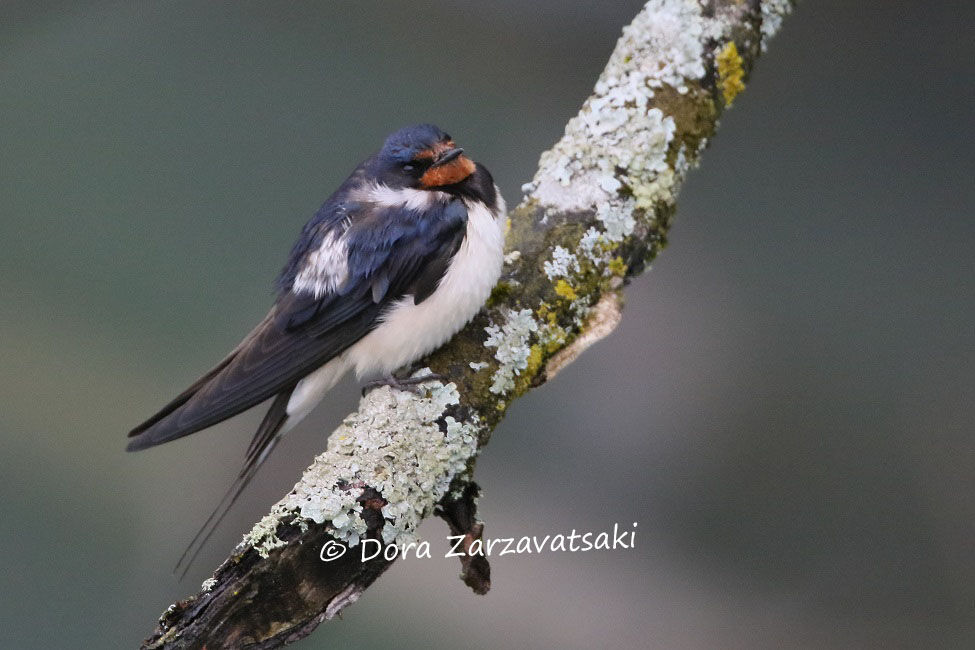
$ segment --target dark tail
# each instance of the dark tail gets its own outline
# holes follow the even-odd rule
[[[246,454],[244,465],[224,496],[184,551],[174,569],[174,573],[179,573],[179,580],[183,578],[201,550],[217,528],[281,437],[279,432],[288,419],[286,409],[293,387],[277,395],[254,436]]]
[[[224,370],[233,360],[235,353],[231,353],[219,364],[199,379],[150,418],[129,432],[127,437],[132,438],[127,445],[126,451],[138,451],[165,442],[173,437],[161,436],[150,430],[157,428],[160,422],[170,417],[182,408]]]

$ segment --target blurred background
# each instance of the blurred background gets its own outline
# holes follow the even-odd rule
[[[972,120],[973,10],[968,2],[804,1],[773,43],[683,192],[670,245],[650,272],[631,283],[623,325],[553,381],[515,404],[481,457],[477,472],[487,536],[501,537],[638,526],[635,550],[495,557],[492,590],[478,598],[461,583],[455,559],[400,561],[340,619],[325,624],[295,648],[970,648],[975,642],[975,315]],[[193,593],[249,526],[288,490],[358,395],[348,380],[280,446],[181,584],[170,573],[173,563],[234,476],[262,412],[248,413],[203,433],[139,454],[124,453],[125,433],[216,362],[262,317],[272,301],[271,284],[302,224],[354,166],[399,125],[437,122],[494,172],[510,204],[587,94],[639,1],[354,3],[7,2],[0,5],[0,544],[0,646],[7,648],[135,648],[169,603]],[[421,532],[439,550],[447,529],[433,520]]]

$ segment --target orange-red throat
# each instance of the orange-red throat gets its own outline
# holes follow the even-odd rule
[[[420,179],[421,186],[425,188],[431,188],[451,185],[463,181],[475,171],[475,163],[460,152],[459,155],[452,140],[440,143],[416,156],[417,159],[432,159],[433,163]]]

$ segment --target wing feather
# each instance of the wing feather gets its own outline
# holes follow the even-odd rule
[[[411,292],[418,303],[433,292],[464,238],[467,210],[458,198],[436,208],[422,211],[358,204],[354,213],[344,203],[340,220],[319,216],[325,225],[316,231],[308,225],[304,231],[314,233],[319,243],[325,239],[321,231],[347,224],[342,243],[348,250],[348,279],[341,287],[317,297],[313,292],[295,293],[286,282],[275,304],[263,321],[217,366],[155,414],[130,432],[129,450],[139,450],[194,433],[241,412],[285,390],[362,338],[378,324],[384,308]],[[296,246],[292,255],[309,255],[312,251],[309,246]],[[300,261],[292,260],[286,269],[300,269]]]

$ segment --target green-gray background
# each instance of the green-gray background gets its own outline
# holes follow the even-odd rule
[[[401,561],[340,619],[326,624],[297,648],[757,648],[972,647],[975,612],[975,525],[973,269],[972,10],[967,3],[810,0],[786,24],[684,191],[670,246],[650,273],[633,282],[622,327],[552,382],[514,405],[477,467],[489,537],[639,525],[636,550],[495,558],[491,594],[477,598],[458,580],[455,560]],[[509,202],[585,97],[619,33],[641,2],[414,2],[406,3],[8,2],[0,5],[0,481],[2,487],[0,641],[2,648],[133,648],[169,603],[191,592],[270,503],[287,490],[357,395],[348,381],[279,448],[182,585],[170,576],[171,565],[233,476],[260,414],[256,411],[179,442],[133,456],[123,453],[125,432],[219,359],[270,306],[270,285],[300,227],[348,171],[398,125],[436,121],[494,172]],[[436,544],[447,533],[439,521],[422,530]]]

